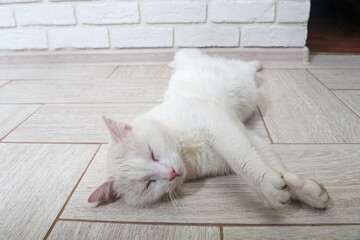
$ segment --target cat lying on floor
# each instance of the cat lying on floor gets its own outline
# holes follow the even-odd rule
[[[204,177],[224,175],[234,173],[239,175],[252,187],[267,206],[275,208],[285,205],[295,198],[315,208],[326,208],[329,201],[329,195],[324,187],[313,180],[298,175],[289,171],[275,154],[271,152],[267,143],[245,127],[243,123],[251,116],[256,108],[258,92],[255,82],[255,74],[262,68],[259,61],[247,62],[210,57],[195,49],[185,49],[177,52],[173,61],[169,66],[175,69],[162,103],[129,124],[116,121],[103,117],[111,135],[107,163],[107,171],[109,180],[96,189],[89,198],[89,202],[104,201],[121,197],[127,204],[138,207],[143,207],[156,203],[165,195],[171,195],[182,182]]]

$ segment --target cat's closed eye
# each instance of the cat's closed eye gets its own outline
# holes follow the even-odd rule
[[[149,180],[147,184],[145,189],[148,189],[150,187],[151,183],[156,182],[156,180]]]
[[[151,157],[154,162],[157,162],[160,161],[156,158],[155,157],[153,152],[151,148],[150,147],[151,146],[148,146],[149,148],[150,154],[151,152]]]

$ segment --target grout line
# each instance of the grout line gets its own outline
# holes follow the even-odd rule
[[[329,90],[334,91],[350,91],[355,90],[356,91],[360,90],[360,89],[355,89],[357,88],[353,89],[335,89],[329,88]]]
[[[324,83],[323,83],[313,74],[308,70],[307,71],[320,83],[332,94],[347,108],[354,114],[359,118],[360,118],[360,116],[356,113],[345,103],[333,92],[328,88],[326,87]]]
[[[2,142],[3,138],[4,139],[16,129],[28,119],[41,109],[44,105],[39,106],[33,113],[32,113],[21,122],[14,128],[4,136],[5,137],[0,138],[0,142]]]
[[[117,65],[119,66],[116,66],[106,78],[107,79],[121,66]]]
[[[90,145],[99,144],[108,144],[108,142],[24,142],[6,141],[1,141],[0,144],[2,143],[5,144],[92,144]],[[273,145],[345,145],[355,145],[359,144],[360,146],[360,142],[358,143],[282,143],[274,142]]]
[[[355,112],[341,99],[334,93],[331,91],[330,92],[344,105],[354,114],[360,119],[360,116]]]
[[[92,105],[99,104],[150,104],[160,104],[161,102],[162,101],[154,102],[137,102],[133,101],[135,102],[49,102],[33,103],[35,102],[27,103],[1,103],[0,101],[0,105],[39,105],[43,104],[50,105],[54,105],[59,104],[57,105],[74,104],[94,104]]]
[[[272,144],[274,143],[269,131],[266,125],[261,112],[259,108],[259,106],[257,106],[257,108],[261,118],[266,131],[269,139],[270,139],[270,143]]]
[[[311,55],[322,55],[322,56],[326,55],[324,56],[329,55],[348,55],[355,56],[359,54],[355,53],[341,52],[323,52],[321,51],[317,52],[313,51],[315,52],[311,52]]]
[[[65,202],[62,208],[58,214],[44,238],[44,240],[46,240],[50,235],[52,231],[63,212],[68,203],[76,189],[92,162],[99,150],[102,145],[100,144],[95,152],[87,166],[77,182],[69,196]]]
[[[0,86],[0,88],[5,86],[12,82],[12,80],[7,80],[9,81],[5,80],[4,81],[8,81],[6,83]],[[4,80],[0,80],[2,81]]]
[[[323,66],[315,67],[317,66],[311,67],[311,66],[304,69],[313,70],[342,70],[357,71],[360,69],[356,67],[342,67],[344,68],[339,67],[335,67],[327,66],[329,67]]]
[[[108,144],[108,142],[35,142],[37,141],[31,142],[24,142],[8,141],[1,141],[0,144],[2,143],[13,144]]]
[[[326,89],[330,91],[330,89],[318,78],[308,69],[305,70],[314,78]]]
[[[81,76],[77,77],[73,77],[55,78],[14,78],[10,80],[1,80],[0,78],[0,81],[21,81],[25,82],[32,81],[39,81],[43,82],[48,81],[65,81],[63,80],[72,81],[83,81],[85,82],[89,80],[95,81],[99,81],[104,80],[111,76],[111,75],[106,76],[108,77],[85,77]],[[132,81],[141,80],[146,81],[153,80],[157,80],[153,82],[162,82],[165,80],[169,80],[170,76],[166,77],[152,77],[148,78],[136,77],[130,78],[132,77],[120,78],[116,78],[116,80],[120,80],[124,82],[127,81]],[[115,71],[120,66],[118,66],[113,70]]]
[[[224,240],[223,226],[219,226],[220,230],[220,240]]]
[[[167,225],[190,226],[198,226],[221,227],[219,228],[228,227],[274,227],[276,226],[281,227],[292,226],[296,227],[317,226],[360,226],[360,223],[296,223],[290,224],[292,223],[276,224],[254,224],[232,223],[197,223],[185,222],[187,223],[181,222],[146,222],[126,221],[104,220],[96,220],[78,219],[58,218],[59,221],[80,222],[99,223],[111,223],[126,224],[149,225]]]
[[[273,145],[345,145],[343,144],[348,145],[353,145],[360,144],[360,142],[358,143],[273,143]]]

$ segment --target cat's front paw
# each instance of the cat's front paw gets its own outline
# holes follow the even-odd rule
[[[261,184],[258,186],[257,191],[258,196],[263,200],[266,206],[274,209],[282,207],[288,204],[291,199],[291,195],[289,189],[285,180],[283,176],[279,172],[273,171],[269,171],[262,176]]]
[[[306,203],[311,206],[316,208],[323,209],[327,207],[329,203],[330,198],[328,193],[326,189],[325,189],[323,185],[318,183],[314,180],[306,178],[303,178],[300,176],[290,172],[289,172],[284,175],[285,179],[291,190],[292,197]]]

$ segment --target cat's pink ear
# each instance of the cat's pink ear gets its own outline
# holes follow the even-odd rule
[[[88,202],[92,202],[105,201],[116,198],[116,194],[113,189],[114,180],[110,180],[104,183],[93,192],[90,196],[88,200]]]
[[[115,121],[104,116],[103,115],[103,119],[113,137],[118,140],[122,140],[125,135],[128,131],[131,131],[132,127],[129,125],[125,123]]]

